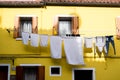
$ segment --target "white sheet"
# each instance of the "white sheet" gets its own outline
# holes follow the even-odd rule
[[[92,48],[93,44],[93,38],[91,37],[85,37],[84,39],[84,43],[86,48]]]
[[[48,45],[48,35],[40,35],[40,46],[45,47]]]
[[[73,37],[69,38],[64,38],[64,48],[67,60],[68,64],[74,65],[78,65],[82,64],[83,65],[84,64],[83,53],[82,42],[82,38],[80,37]]]
[[[28,45],[29,39],[29,35],[30,37],[29,33],[25,32],[22,32],[22,41],[24,45]]]
[[[31,46],[36,47],[40,46],[39,45],[39,36],[40,35],[31,33]]]
[[[51,36],[50,39],[50,44],[51,56],[52,58],[59,59],[63,56],[61,56],[62,51],[62,47],[61,44],[62,46],[62,41],[61,37],[57,36]]]

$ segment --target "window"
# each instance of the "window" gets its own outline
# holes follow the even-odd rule
[[[20,66],[16,66],[16,80],[45,80],[45,66],[40,66],[35,64],[34,66],[34,64],[32,65],[28,64],[30,65],[24,65],[24,64]]]
[[[64,36],[68,34],[72,34],[76,35],[79,34],[78,27],[79,29],[79,18],[76,16],[71,16],[65,15],[67,16],[63,15],[65,16],[55,16],[54,20],[53,31],[53,35],[55,35]]]
[[[10,65],[8,64],[0,64],[0,80],[10,80]]]
[[[50,66],[50,76],[61,76],[61,66]]]
[[[72,72],[73,74],[72,73],[73,79],[71,80],[95,80],[95,69],[93,68],[77,68],[72,70],[74,71]]]
[[[15,22],[14,29],[14,36],[13,34],[14,38],[21,38],[21,33],[24,32],[34,33],[38,33],[38,21],[37,23],[38,19],[37,16],[17,16],[16,15],[15,20],[14,24]]]

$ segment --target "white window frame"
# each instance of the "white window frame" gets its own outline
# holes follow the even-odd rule
[[[41,66],[41,64],[20,64],[20,66]]]
[[[74,74],[74,70],[92,70],[93,71],[92,76],[93,74],[92,79],[92,80],[96,80],[95,77],[95,68],[73,68],[72,71],[72,80],[74,80],[74,76],[75,78]]]
[[[0,64],[0,66],[8,66],[8,79],[6,80],[10,80],[10,64]]]
[[[49,73],[50,71],[50,76],[61,76],[62,74],[61,75],[62,69],[62,67],[60,66],[50,66]],[[60,70],[60,74],[52,74],[51,72],[51,68],[59,68]]]

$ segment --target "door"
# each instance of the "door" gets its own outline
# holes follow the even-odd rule
[[[0,80],[7,80],[8,78],[8,66],[0,66]]]

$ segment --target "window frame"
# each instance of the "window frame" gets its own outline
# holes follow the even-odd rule
[[[37,35],[38,31],[38,16],[34,15],[19,15],[15,16],[14,26],[14,30],[13,37],[17,39],[15,40],[21,40],[21,37],[19,36],[20,32],[19,33],[20,23],[20,18],[23,17],[32,17],[32,33],[36,33]]]
[[[65,17],[66,18],[72,18],[71,22],[72,28],[71,27],[72,31],[71,29],[72,33],[72,34],[76,35],[79,34],[79,17],[75,15],[56,15],[55,17],[54,15],[53,26],[53,35],[59,35],[59,31],[58,33],[59,29],[58,31],[59,27],[59,24],[60,18],[64,17],[63,18]]]
[[[95,68],[73,68],[72,71],[72,80],[76,80],[73,78],[75,78],[74,74],[74,70],[92,70],[93,71],[92,74],[92,80],[96,80],[95,75]]]

